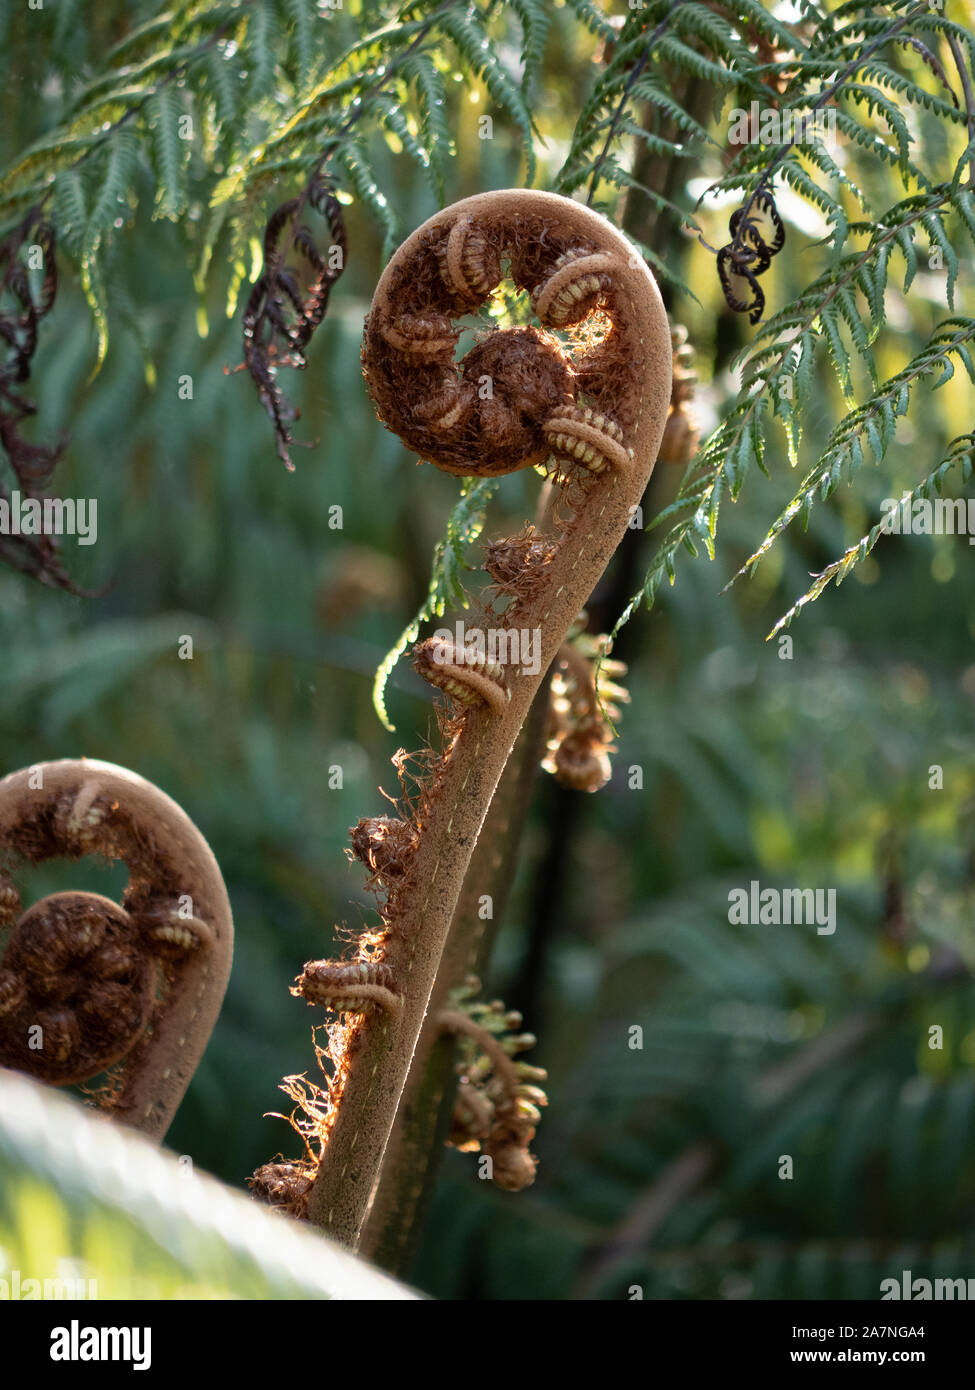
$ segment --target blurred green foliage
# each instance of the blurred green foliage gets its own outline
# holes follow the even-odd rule
[[[512,1197],[479,1182],[469,1156],[449,1152],[410,1278],[422,1289],[449,1298],[623,1297],[637,1284],[647,1298],[878,1296],[880,1279],[902,1270],[945,1277],[972,1273],[975,830],[975,553],[962,537],[891,537],[793,626],[790,647],[763,639],[797,594],[877,517],[881,500],[914,486],[971,420],[971,389],[961,373],[941,390],[916,393],[884,466],[835,493],[746,580],[721,593],[795,492],[783,433],[722,521],[715,558],[688,559],[649,617],[637,615],[620,637],[631,692],[610,787],[580,801],[541,784],[487,988],[515,1004],[529,998],[551,1102],[534,1146],[542,1161],[536,1187]],[[209,839],[227,880],[238,936],[226,1008],[167,1143],[234,1186],[295,1139],[278,1119],[280,1077],[314,1068],[308,1008],[287,992],[303,961],[329,953],[334,924],[370,911],[360,875],[342,856],[350,824],[383,808],[377,785],[396,791],[389,755],[431,736],[429,693],[403,664],[388,694],[397,737],[383,731],[370,704],[373,671],[426,594],[431,555],[458,492],[457,482],[415,462],[374,420],[358,371],[362,319],[383,262],[383,234],[358,203],[347,208],[352,254],[304,373],[288,385],[301,409],[295,474],[284,472],[249,380],[224,373],[241,359],[239,320],[226,317],[229,243],[220,240],[200,305],[182,231],[144,208],[113,248],[109,357],[96,380],[93,320],[70,277],[46,325],[33,380],[44,438],[71,432],[57,491],[98,500],[98,545],[63,549],[73,575],[102,594],[80,600],[0,570],[0,767],[84,754],[131,767],[175,797]],[[736,390],[728,362],[751,330],[724,306],[710,254],[673,231],[665,252],[697,296],[667,295],[697,350],[699,418],[710,429]],[[80,28],[8,47],[3,106],[9,150],[23,148],[58,116],[50,69],[99,60],[100,29]],[[540,185],[555,179],[598,43],[558,6],[535,109],[549,144],[540,151]],[[458,155],[446,163],[445,200],[520,182],[518,138],[476,139],[475,119],[489,94],[453,86],[449,116]],[[750,883],[837,889],[838,928],[730,926],[728,891]],[[895,332],[877,347],[881,372],[894,372],[945,314],[943,277],[929,270],[887,304]],[[404,231],[435,210],[434,193],[382,137],[370,146],[378,179]],[[789,239],[767,280],[770,303],[784,305],[809,281],[821,230],[784,202]],[[594,629],[608,630],[652,557],[653,539],[633,531],[591,604]],[[820,364],[803,426],[811,457],[845,408],[832,373]],[[516,528],[531,510],[532,479],[513,475],[492,502],[486,535]],[[28,888],[120,886],[95,866],[37,871]],[[676,197],[687,209],[720,166],[717,156],[681,173]],[[674,499],[675,471],[659,467],[647,499],[646,520]],[[96,22],[119,34],[126,7],[106,6]],[[699,1179],[666,1197],[691,1154]],[[973,264],[969,254],[958,287],[970,306]],[[176,656],[181,635],[194,637],[193,660]],[[781,1154],[794,1157],[792,1181],[778,1178]],[[719,242],[727,206],[704,229]],[[126,1261],[128,1236],[104,1230]],[[942,1050],[927,1046],[933,1025],[945,1030]],[[283,177],[272,196],[291,196],[298,184]],[[632,1026],[643,1028],[643,1050],[627,1046]],[[260,236],[258,209],[239,235]]]
[[[410,1291],[372,1270],[346,1252],[195,1171],[186,1155],[177,1160],[123,1127],[112,1127],[40,1085],[4,1072],[0,1130],[0,1299],[77,1298],[93,1300],[162,1299],[396,1299],[412,1297]]]

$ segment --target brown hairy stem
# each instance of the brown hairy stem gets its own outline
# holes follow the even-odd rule
[[[549,687],[547,680],[539,690],[485,817],[452,921],[429,1011],[416,1049],[359,1249],[379,1266],[391,1271],[404,1269],[420,1217],[429,1199],[451,1124],[457,1083],[455,1038],[439,1028],[438,1017],[450,992],[471,975],[481,975],[506,907],[518,859],[518,852],[542,755],[548,718]],[[485,893],[492,899],[492,917],[483,917],[478,908]]]
[[[36,764],[0,780],[0,928],[11,928],[0,964],[0,1063],[55,1085],[80,1084],[111,1070],[108,1085],[93,1094],[95,1102],[124,1123],[162,1140],[206,1046],[224,996],[232,959],[233,929],[228,899],[216,860],[199,831],[175,802],[140,776],[111,764],[85,759]],[[66,892],[51,895],[22,912],[16,880],[19,868],[57,858],[77,860],[88,854],[126,862],[131,875],[121,905],[93,893]]]
[[[671,395],[671,354],[668,324],[654,280],[620,233],[599,215],[557,195],[512,191],[478,195],[435,215],[404,243],[381,277],[367,326],[363,355],[365,375],[381,418],[411,446],[448,472],[489,475],[543,463],[551,454],[550,436],[569,418],[575,442],[556,466],[563,499],[550,537],[557,549],[503,618],[539,635],[540,672],[545,672],[624,534],[656,459]],[[403,1005],[397,1012],[346,1012],[332,1031],[332,1108],[325,1150],[308,1202],[308,1216],[334,1237],[352,1245],[358,1240],[431,995],[470,857],[503,768],[542,679],[510,664],[503,672],[504,703],[461,700],[461,712],[449,725],[447,746],[420,785],[415,849],[383,906],[383,929],[360,948],[391,967]],[[497,330],[486,334],[456,367],[443,321],[458,309],[456,289],[442,278],[443,250],[459,218],[476,228],[485,248],[503,246],[514,282],[538,300],[548,278],[558,273],[559,323],[575,330],[568,344],[546,328]],[[582,274],[571,295],[564,284],[565,258],[601,255],[607,284]],[[479,278],[490,260],[484,250],[475,264]],[[581,307],[577,318],[565,308],[570,298]],[[430,401],[438,393],[442,411],[430,413]]]

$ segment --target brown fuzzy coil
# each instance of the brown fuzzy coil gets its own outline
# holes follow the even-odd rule
[[[445,371],[441,380],[428,398],[416,407],[415,416],[417,422],[437,436],[451,435],[462,429],[467,423],[476,404],[477,394],[475,387],[468,381],[458,378],[456,371],[452,368]]]
[[[414,667],[423,678],[445,692],[461,705],[468,707],[486,704],[497,713],[503,711],[510,698],[510,693],[503,683],[504,671],[500,665],[483,658],[473,658],[470,653],[457,651],[453,643],[436,638],[430,638],[416,646],[413,651]]]
[[[346,963],[323,960],[307,963],[292,989],[292,993],[313,1004],[321,1005],[334,1012],[364,1013],[379,1009],[393,1014],[401,1008],[402,1000],[394,988],[394,977],[390,967],[380,962],[360,962]]]
[[[612,256],[604,254],[591,254],[581,249],[573,249],[558,258],[553,272],[532,293],[532,308],[542,323],[561,328],[579,323],[591,313],[611,287],[612,281],[609,272],[613,264]]]
[[[611,466],[624,469],[629,466],[633,454],[623,445],[623,431],[609,416],[588,408],[574,406],[560,409],[544,424],[546,441],[559,468],[580,467],[593,474],[601,473]]]
[[[543,429],[544,420],[561,405],[572,402],[572,383],[568,360],[557,342],[533,328],[498,330],[473,347],[463,360],[463,377],[477,392],[478,454],[476,471],[480,477],[494,475],[541,463],[549,452]]]
[[[425,460],[459,476],[494,476],[543,463],[549,451],[543,425],[555,412],[575,404],[578,386],[576,359],[585,357],[589,399],[624,395],[633,367],[623,359],[626,349],[618,333],[614,338],[613,256],[537,218],[498,215],[458,216],[417,239],[373,304],[363,341],[363,371],[380,419]],[[477,311],[500,284],[505,263],[516,287],[528,289],[542,327],[496,328],[484,331],[459,361],[453,361],[460,332],[452,317]],[[543,327],[572,331],[596,310],[610,319],[598,343],[580,329],[577,341],[565,342]]]
[[[409,821],[387,816],[360,819],[350,831],[352,846],[351,853],[370,869],[373,879],[394,880],[403,876],[418,842],[419,835],[416,825]]]
[[[382,333],[387,343],[410,363],[446,362],[451,360],[459,336],[453,329],[449,319],[443,315],[402,315],[383,326]]]
[[[20,914],[21,910],[21,900],[19,892],[8,874],[0,869],[0,929],[13,923]]]
[[[42,899],[20,917],[10,936],[0,972],[0,1062],[55,1085],[74,1084],[91,1078],[124,1056],[143,1033],[148,1022],[158,978],[150,955],[137,949],[137,930],[128,913],[111,901],[91,893],[65,892]]]
[[[248,1182],[256,1198],[296,1219],[304,1218],[307,1205],[308,1194],[313,1184],[315,1173],[314,1167],[306,1161],[295,1163],[267,1163],[258,1168]]]
[[[489,242],[482,229],[473,225],[472,218],[457,219],[439,250],[438,257],[441,276],[449,292],[460,307],[467,310],[481,306],[502,280],[500,249]]]
[[[551,564],[558,549],[554,542],[536,538],[535,528],[529,524],[521,535],[500,538],[489,543],[486,549],[484,568],[501,592],[521,596],[530,592],[538,582],[547,566]]]

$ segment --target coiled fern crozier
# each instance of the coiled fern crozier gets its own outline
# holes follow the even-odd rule
[[[97,328],[97,363],[107,354],[113,308],[131,317],[129,294],[113,281],[113,243],[131,233],[142,211],[177,223],[188,242],[200,292],[219,263],[229,263],[228,310],[235,310],[250,279],[263,209],[279,204],[282,187],[301,194],[287,246],[322,185],[368,208],[383,230],[388,255],[405,230],[377,172],[382,144],[402,151],[441,202],[456,168],[459,113],[449,76],[486,92],[493,116],[520,145],[528,184],[543,170],[552,188],[621,218],[657,276],[678,290],[684,287],[679,229],[709,244],[712,199],[754,210],[787,194],[810,204],[822,224],[807,282],[766,317],[740,356],[736,400],[691,458],[679,494],[654,524],[668,526],[643,583],[621,621],[674,577],[680,549],[714,551],[722,501],[737,498],[753,465],[761,469],[772,421],[780,421],[795,464],[819,352],[827,355],[849,408],[747,565],[756,563],[789,525],[857,474],[866,457],[879,467],[914,390],[926,379],[940,385],[960,365],[971,374],[972,320],[954,303],[960,262],[975,237],[975,47],[964,6],[895,0],[891,5],[802,3],[798,21],[783,21],[758,1],[641,0],[618,15],[588,0],[568,0],[565,15],[536,0],[362,5],[356,14],[304,0],[254,0],[233,4],[201,1],[160,15],[152,2],[135,7],[127,23],[86,15],[87,54],[79,61],[74,42],[81,5],[66,2],[44,30],[37,61],[58,75],[56,114],[0,174],[0,214],[8,234],[0,256],[5,315],[23,330],[24,296],[34,294],[27,337],[53,289],[21,284],[15,265],[53,240],[80,280]],[[553,166],[534,104],[553,26],[580,25],[593,34],[599,66],[560,168]],[[943,268],[947,315],[931,327],[924,349],[883,379],[875,358],[891,345],[885,295],[899,257],[905,294],[925,261]],[[24,411],[5,376],[0,437],[22,489],[50,476],[59,456],[27,457],[17,428]],[[292,420],[276,367],[303,365],[305,337],[297,353],[250,365],[287,459]],[[484,492],[465,496],[451,525],[428,606],[432,612],[456,589],[455,566]],[[973,441],[957,437],[916,483],[918,497],[938,490],[951,470],[970,476]],[[863,559],[880,534],[875,527],[822,573],[782,621]],[[70,584],[55,556],[21,538],[3,557],[53,582]],[[37,44],[42,21],[12,10],[4,18],[7,52]],[[754,110],[782,118],[742,141],[730,112]],[[687,195],[687,180],[702,165],[716,171],[695,207]],[[20,346],[17,381],[30,364]],[[516,68],[507,55],[513,41],[521,54]]]

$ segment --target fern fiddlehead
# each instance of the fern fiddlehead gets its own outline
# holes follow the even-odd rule
[[[363,348],[364,372],[381,420],[411,446],[449,473],[490,476],[537,465],[557,479],[563,506],[552,510],[545,565],[535,566],[497,621],[539,632],[541,649],[537,675],[508,662],[500,672],[466,662],[467,652],[420,650],[420,666],[434,670],[455,711],[444,718],[445,746],[419,777],[417,800],[403,815],[415,833],[398,839],[411,847],[398,875],[382,881],[381,926],[360,939],[357,960],[326,966],[331,977],[355,964],[388,968],[400,1008],[364,1010],[359,1000],[333,1001],[340,1018],[329,1025],[330,1084],[324,1150],[306,1201],[309,1218],[350,1245],[358,1239],[434,984],[454,910],[487,808],[538,685],[630,522],[655,460],[671,398],[671,348],[668,324],[653,278],[620,234],[600,216],[556,195],[511,191],[472,197],[433,217],[404,243],[385,271],[374,297]],[[458,300],[484,299],[499,262],[502,250],[514,280],[561,328],[577,317],[581,326],[564,341],[549,327],[493,330],[480,338],[456,367],[452,361]],[[469,410],[437,425],[422,409],[432,396],[474,388]],[[551,459],[554,439],[567,441]]]
[[[152,784],[122,768],[95,760],[66,760],[32,766],[0,780],[0,928],[11,929],[0,964],[0,1064],[55,1085],[80,1084],[109,1072],[108,1083],[94,1095],[96,1103],[126,1124],[160,1140],[164,1136],[209,1039],[226,988],[232,956],[233,928],[228,899],[217,863],[203,837],[179,806]],[[131,874],[121,905],[96,894],[71,891],[50,895],[22,912],[17,868],[57,858],[80,859],[89,854],[124,860]]]

